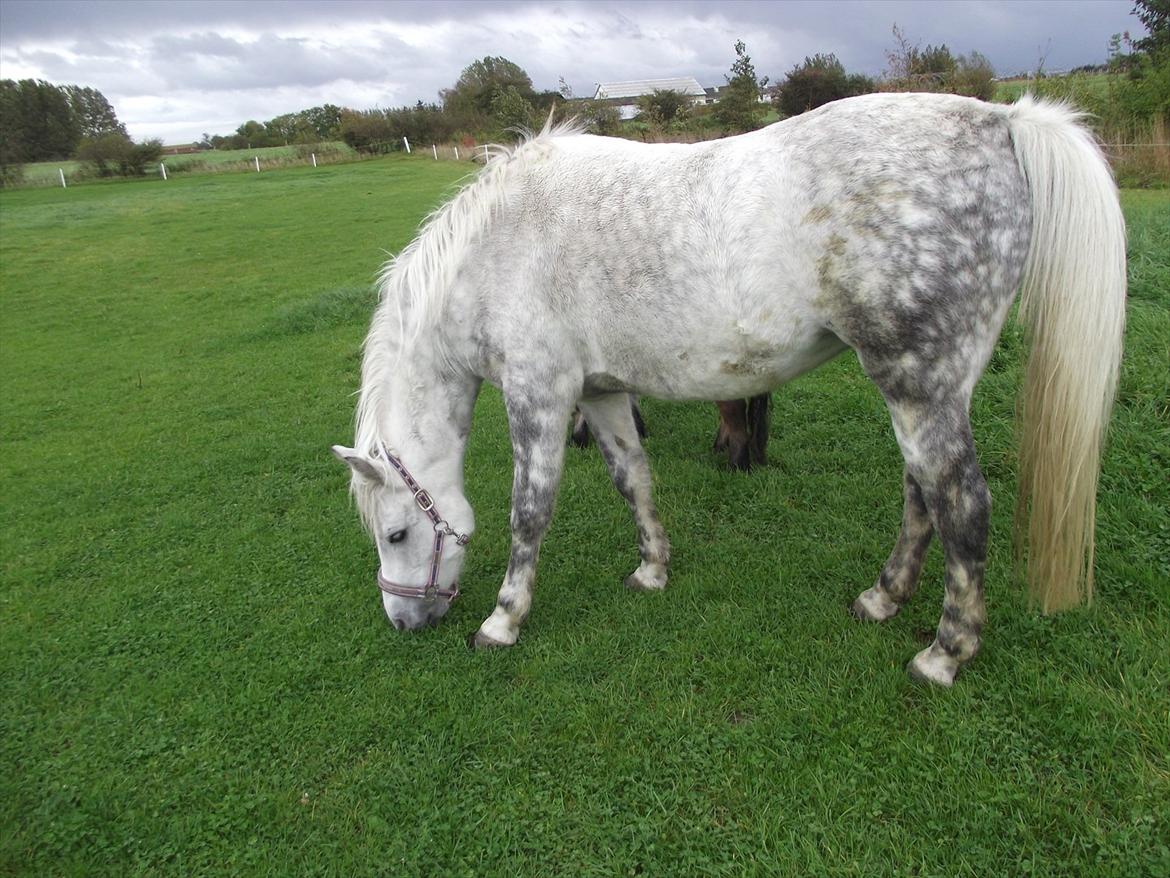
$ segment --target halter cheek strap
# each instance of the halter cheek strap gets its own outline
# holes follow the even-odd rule
[[[432,497],[419,484],[399,459],[390,453],[380,440],[373,456],[381,456],[399,475],[412,493],[414,501],[432,523],[435,536],[428,579],[424,586],[412,586],[395,583],[386,579],[379,568],[377,579],[378,586],[383,592],[400,597],[420,598],[432,603],[436,597],[444,597],[450,605],[459,595],[458,581],[448,587],[439,587],[438,582],[444,539],[449,536],[454,537],[457,545],[462,546],[468,543],[469,535],[455,531],[437,511]]]

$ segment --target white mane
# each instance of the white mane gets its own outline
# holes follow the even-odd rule
[[[355,447],[361,452],[369,455],[381,440],[394,450],[384,432],[384,398],[390,374],[424,331],[438,329],[447,304],[449,294],[467,248],[488,228],[498,208],[504,203],[509,186],[522,169],[551,155],[555,138],[583,133],[583,126],[574,119],[553,125],[551,116],[539,133],[524,132],[523,140],[513,147],[490,145],[490,160],[453,198],[426,217],[417,236],[397,255],[385,262],[378,275],[380,299],[364,344],[361,387],[355,425]],[[444,346],[442,331],[429,333],[427,341],[440,362],[450,366],[450,358]]]

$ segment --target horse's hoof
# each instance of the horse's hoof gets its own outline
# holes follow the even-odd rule
[[[910,677],[917,682],[947,688],[952,686],[959,667],[958,662],[933,645],[918,653],[907,666],[907,670]]]
[[[635,571],[625,578],[624,584],[627,589],[637,592],[659,592],[665,589],[666,585],[665,576],[661,582],[650,580],[645,580],[639,576],[639,572]]]
[[[752,463],[751,456],[746,446],[739,446],[741,447],[729,448],[728,453],[729,466],[732,471],[750,473],[752,469]]]
[[[862,593],[851,605],[851,613],[858,619],[863,621],[880,622],[887,620],[897,614],[900,606],[875,585]]]
[[[508,648],[512,644],[505,643],[485,635],[481,630],[477,630],[468,637],[467,641],[469,648],[476,649],[495,649]]]

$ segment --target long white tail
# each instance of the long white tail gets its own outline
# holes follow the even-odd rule
[[[1118,379],[1124,329],[1126,289],[1125,227],[1112,174],[1091,133],[1080,122],[1081,115],[1066,105],[1039,101],[1026,96],[1007,110],[1017,157],[1029,184],[1033,215],[1032,240],[1021,288],[1020,315],[1031,345],[1021,397],[1019,489],[1016,512],[1017,547],[1025,561],[1030,594],[1046,613],[1092,599],[1096,495],[1101,453]]]

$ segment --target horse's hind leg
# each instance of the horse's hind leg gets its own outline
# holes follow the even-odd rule
[[[967,399],[897,401],[887,396],[898,441],[904,455],[908,477],[919,487],[921,499],[944,548],[946,567],[943,611],[934,642],[913,658],[908,669],[913,677],[949,687],[959,669],[976,655],[985,618],[983,584],[990,513],[990,493],[977,462],[969,420]],[[930,537],[919,517],[916,497],[909,497],[907,505],[912,522],[910,539],[903,554],[896,548],[891,560],[902,571],[891,580],[893,590],[884,592],[893,602],[911,580],[915,563],[920,570],[922,552]]]
[[[633,514],[638,531],[641,564],[626,580],[627,587],[636,590],[661,590],[666,586],[669,544],[652,500],[650,471],[646,457],[641,445],[630,398],[623,394],[610,394],[578,404],[589,424],[616,488],[626,500]]]
[[[720,401],[716,403],[720,416],[720,423],[712,450],[719,451],[727,450],[730,467],[735,470],[748,471],[751,467],[751,455],[749,446],[748,423],[747,419],[748,411],[747,403],[742,399]]]
[[[884,566],[876,584],[858,597],[852,607],[853,613],[862,620],[883,621],[893,616],[915,591],[925,556],[933,535],[933,527],[920,487],[908,468],[904,469],[903,482],[904,509],[900,534],[894,548]]]

